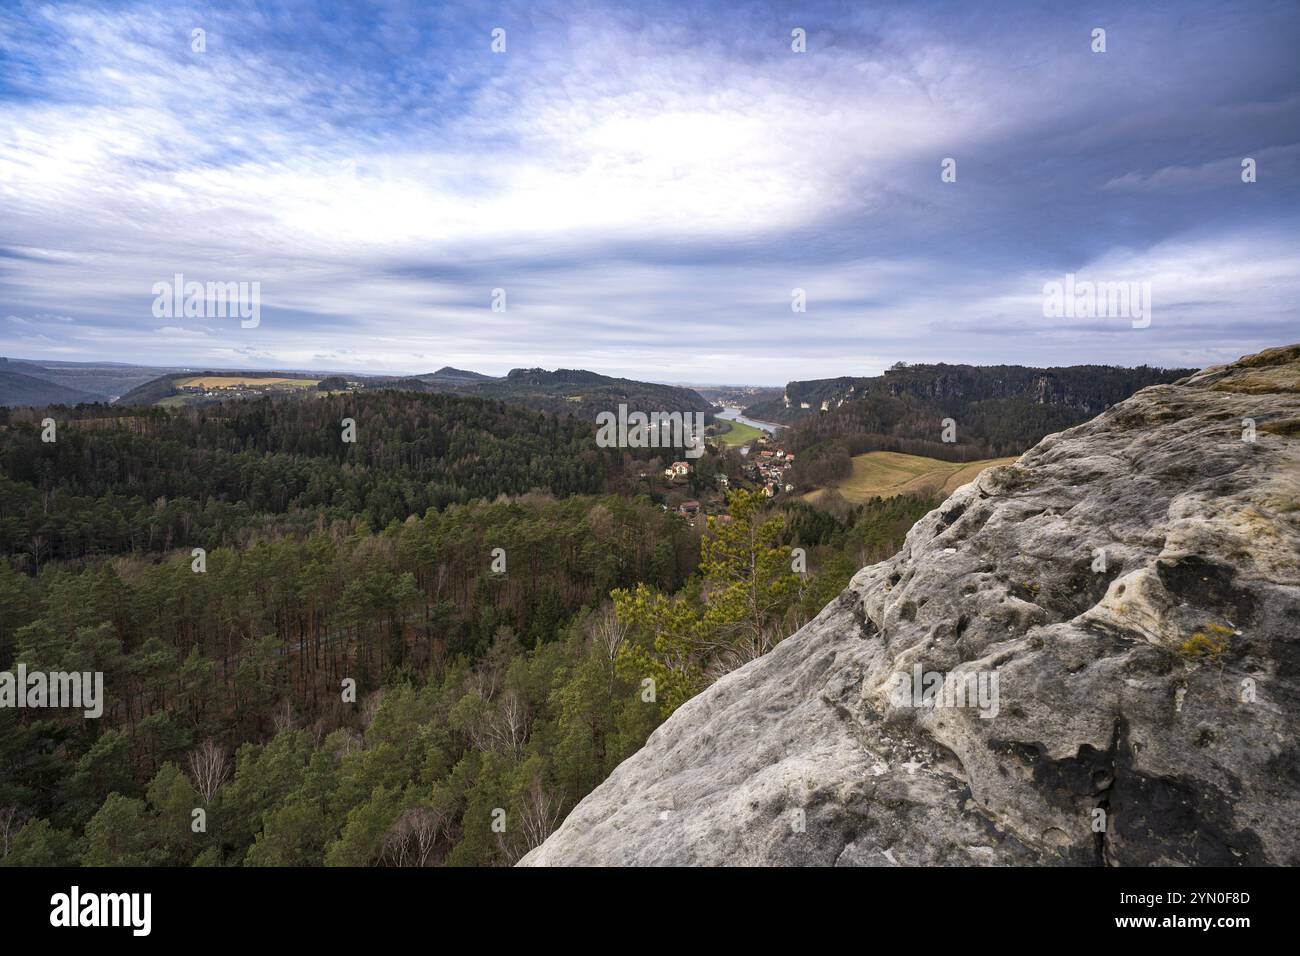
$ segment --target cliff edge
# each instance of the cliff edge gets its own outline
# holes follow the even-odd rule
[[[859,571],[843,594],[796,634],[686,703],[572,813],[521,865],[998,865],[1300,864],[1300,347],[1290,345],[1143,390],[1083,425],[1046,438],[1013,464],[988,469],[916,524],[897,556]]]

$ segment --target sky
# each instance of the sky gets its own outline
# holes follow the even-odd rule
[[[451,365],[499,375],[514,367],[583,368],[655,382],[779,384],[798,379],[873,374],[896,362],[1204,366],[1300,339],[1300,7],[1295,3],[730,3],[276,3],[0,3],[0,353],[11,357],[209,367],[420,373]],[[1044,286],[1070,274],[1082,281],[1150,284],[1150,319],[1046,315]],[[257,325],[222,315],[158,314],[158,282],[257,282]],[[1244,159],[1254,160],[1255,182],[1243,182]]]

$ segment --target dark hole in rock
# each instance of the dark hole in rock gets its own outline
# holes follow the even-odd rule
[[[1170,593],[1189,605],[1214,611],[1219,615],[1228,614],[1234,624],[1241,625],[1255,619],[1257,601],[1252,593],[1235,586],[1236,571],[1229,567],[1217,564],[1197,555],[1190,555],[1178,560],[1157,562],[1156,569],[1161,582]]]
[[[942,514],[942,520],[948,524],[952,524],[964,514],[967,506],[963,504],[959,504]]]

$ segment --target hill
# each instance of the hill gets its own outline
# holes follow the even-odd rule
[[[1144,387],[1179,380],[1192,370],[1087,366],[1041,369],[1018,366],[931,366],[897,367],[876,378],[823,380],[812,383],[790,383],[794,397],[815,410],[801,410],[782,440],[799,455],[798,467],[792,470],[791,479],[801,490],[821,487],[849,477],[852,457],[873,451],[888,451],[958,462],[970,462],[1017,455],[1048,434],[1077,425]],[[762,411],[780,413],[790,421],[792,410],[766,408]]]
[[[1129,368],[1091,365],[1045,368],[1006,365],[986,366],[900,363],[876,377],[850,377],[788,382],[783,396],[754,403],[744,410],[748,417],[792,425],[866,401],[888,398],[906,399],[956,410],[967,403],[1000,399],[1024,399],[1040,405],[1066,407],[1088,418],[1148,385],[1174,381],[1195,371],[1190,369]]]
[[[91,401],[112,402],[133,389],[167,373],[182,372],[181,368],[143,366],[115,363],[76,362],[15,359],[1,360],[10,369],[93,397]]]
[[[290,372],[208,370],[164,375],[138,386],[120,398],[119,404],[133,406],[166,405],[170,407],[203,405],[231,399],[259,397],[270,394],[301,394],[306,390],[313,389],[321,382],[321,378]],[[323,380],[336,383],[343,381],[338,377]]]
[[[428,376],[432,379],[450,381],[473,382],[492,381],[495,377],[472,371],[459,369],[450,366],[446,366]]]
[[[0,405],[9,407],[26,406],[40,407],[59,404],[68,405],[98,401],[99,397],[88,392],[61,385],[29,372],[40,372],[39,367],[21,363],[12,363],[5,359],[0,359]]]
[[[852,458],[852,472],[848,477],[832,484],[826,489],[818,489],[804,495],[804,500],[816,505],[831,489],[851,504],[858,504],[876,497],[885,498],[903,494],[948,496],[963,484],[972,480],[986,468],[1013,462],[1015,458],[1003,458],[963,463],[946,462],[936,459],[890,452],[871,452]]]
[[[626,404],[631,411],[694,412],[711,413],[714,406],[692,389],[612,377],[586,370],[561,369],[553,371],[537,368],[511,370],[505,378],[494,378],[460,370],[445,368],[432,375],[368,380],[363,383],[367,388],[391,388],[429,392],[448,392],[504,401],[539,411],[594,421],[601,411],[616,411],[618,404]]]
[[[270,393],[285,395],[304,392],[294,384],[337,386],[341,383],[354,390],[394,390],[427,394],[452,394],[501,401],[538,411],[593,421],[601,411],[615,411],[620,403],[628,405],[629,410],[712,413],[712,404],[690,389],[611,377],[584,370],[515,369],[502,379],[466,370],[444,367],[433,373],[411,376],[331,376],[324,379],[302,372],[234,371],[196,371],[162,375],[133,389],[119,399],[122,405],[201,405],[232,398],[255,397]],[[217,379],[219,388],[199,388],[194,384]]]
[[[895,557],[864,568],[820,615],[769,653],[731,672],[682,706],[522,863],[540,865],[1287,865],[1300,860],[1295,729],[1300,720],[1295,624],[1300,612],[1300,349],[1275,349],[1140,392],[1081,426],[1043,440],[1014,464],[988,470],[918,522]]]

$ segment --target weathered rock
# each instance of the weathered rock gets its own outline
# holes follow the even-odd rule
[[[1293,345],[1143,391],[1090,422],[1044,440],[1013,464],[987,470],[915,525],[898,556],[860,571],[842,596],[773,652],[728,675],[682,707],[573,812],[525,864],[898,864],[1300,864],[1300,434],[1300,346]],[[997,707],[914,706],[897,696],[895,678],[920,664],[924,672],[997,675]],[[1243,419],[1255,421],[1256,441],[1243,441]]]

